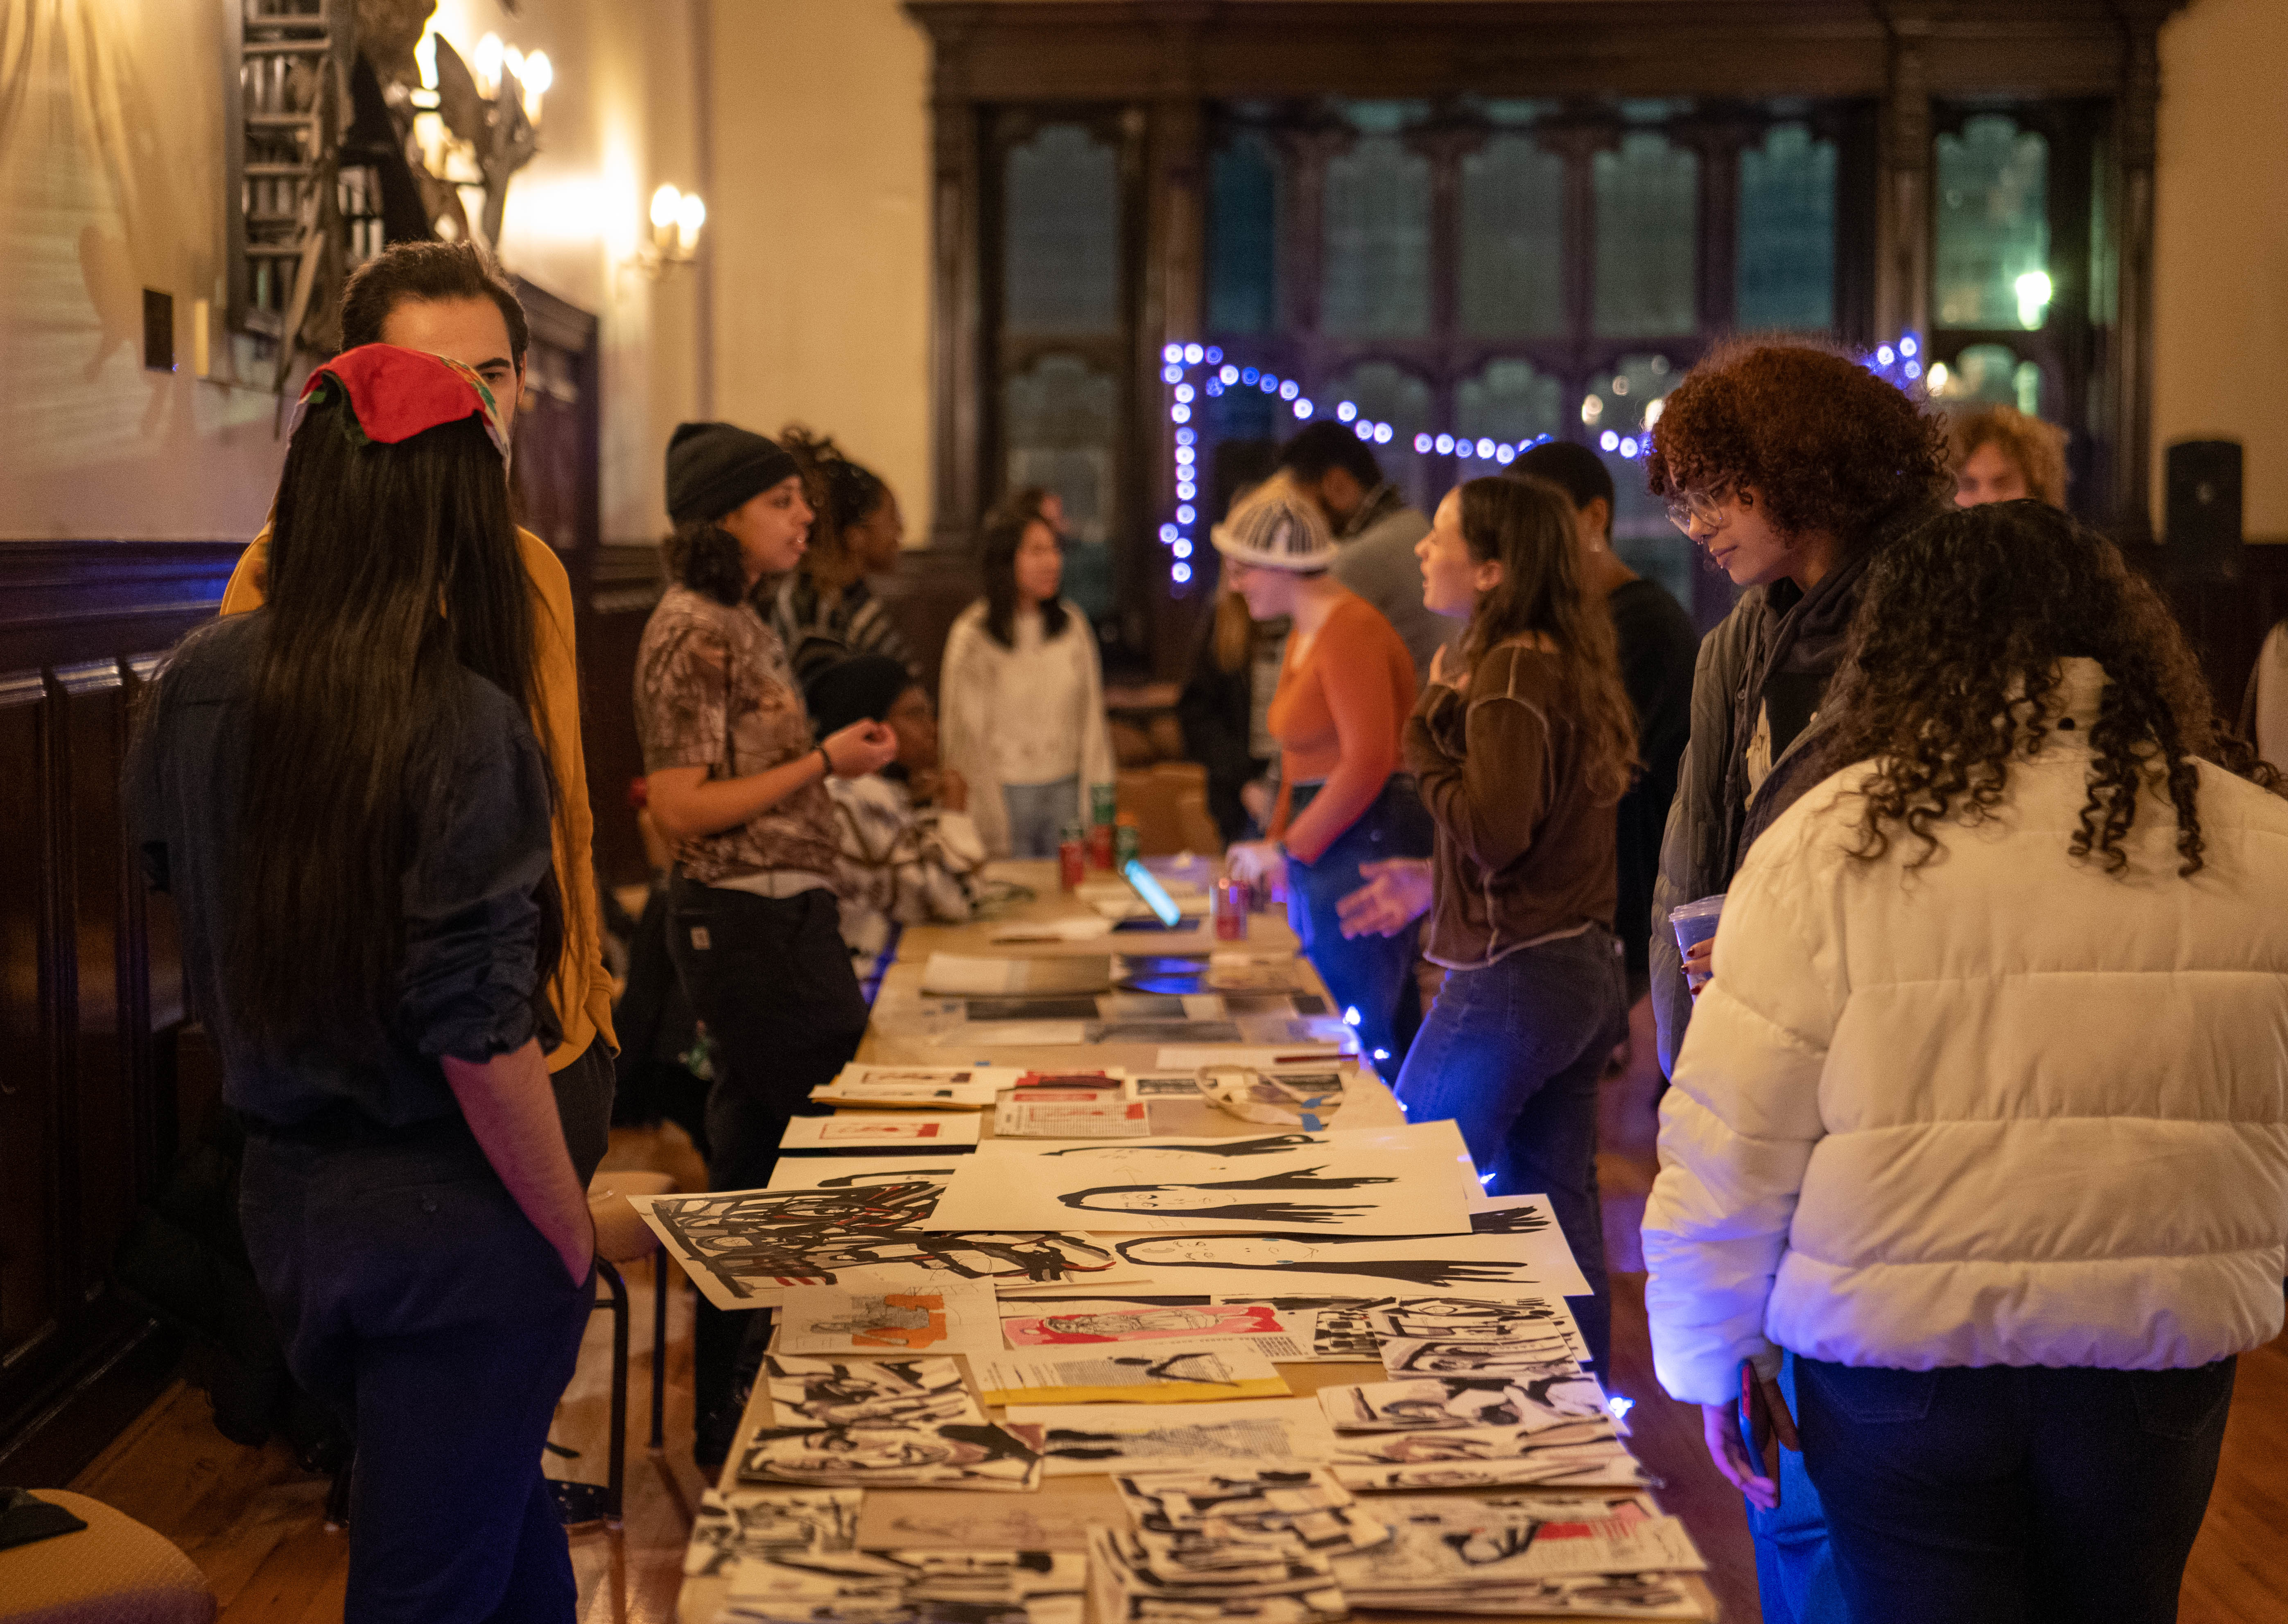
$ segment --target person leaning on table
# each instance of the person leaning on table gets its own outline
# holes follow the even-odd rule
[[[896,735],[883,723],[862,720],[817,741],[785,651],[749,600],[756,582],[800,561],[812,517],[794,458],[771,440],[725,423],[679,424],[668,447],[665,483],[673,531],[663,547],[671,583],[647,625],[637,653],[634,689],[652,820],[675,849],[669,898],[669,951],[696,1014],[714,1040],[716,1074],[706,1105],[710,1185],[718,1190],[758,1189],[767,1182],[790,1118],[854,1055],[869,1015],[841,936],[835,877],[840,864],[837,818],[824,779],[876,772],[895,757]],[[695,1336],[695,1454],[703,1465],[724,1458],[738,1418],[732,1371],[748,1323],[702,1302]]]
[[[1823,774],[1755,844],[1730,883],[1712,963],[1664,1104],[1660,1171],[1642,1225],[1655,1367],[1671,1395],[1705,1406],[1708,1444],[1728,1477],[1763,1504],[1775,1487],[1739,1443],[1734,1409],[1744,1360],[1766,1374],[1791,1350],[1802,1462],[1824,1506],[1836,1570],[1855,1624],[2170,1620],[2216,1470],[2237,1355],[2279,1334],[2288,1216],[2288,812],[2273,773],[2218,725],[2198,666],[2166,606],[2109,543],[2043,505],[2017,501],[1937,518],[1896,542],[1870,566],[1815,764]]]

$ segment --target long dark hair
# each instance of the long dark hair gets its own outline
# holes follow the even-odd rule
[[[986,631],[1005,648],[1014,646],[1014,619],[1018,598],[1014,562],[1026,534],[1035,525],[1047,526],[1037,515],[1005,511],[989,520],[981,536],[981,562],[987,606]],[[1054,639],[1064,631],[1069,617],[1061,598],[1053,598],[1039,604],[1044,640]]]
[[[2279,775],[2220,724],[2197,661],[2159,593],[2130,570],[2116,545],[2039,502],[2024,500],[1950,511],[1908,533],[1871,564],[1845,660],[1826,707],[1836,717],[1818,764],[1828,773],[1868,762],[1855,856],[1871,861],[1887,853],[1895,827],[1922,843],[1911,868],[1936,854],[1939,828],[1956,815],[1980,824],[2002,803],[2014,757],[2039,751],[2052,730],[2062,659],[2086,656],[2102,666],[2107,682],[2089,741],[2087,796],[2068,848],[2074,857],[2099,856],[2109,874],[2129,867],[2122,844],[2136,823],[2141,788],[2165,793],[2176,811],[2178,874],[2189,876],[2204,866],[2197,757],[2276,791]]]
[[[1537,478],[1516,474],[1474,479],[1459,487],[1462,533],[1474,562],[1499,562],[1503,577],[1493,588],[1479,594],[1462,640],[1463,656],[1473,671],[1490,652],[1510,639],[1538,634],[1555,645],[1582,742],[1582,772],[1599,804],[1617,804],[1630,786],[1635,762],[1635,714],[1620,677],[1615,634],[1602,598],[1592,598],[1583,589],[1570,503],[1561,487]]]
[[[266,644],[251,684],[237,903],[226,938],[224,980],[234,1018],[251,1042],[274,1054],[362,1041],[386,1028],[400,1001],[404,945],[401,887],[420,835],[417,821],[437,800],[467,710],[470,671],[507,693],[550,744],[536,660],[535,616],[499,455],[473,419],[434,428],[396,445],[351,443],[343,417],[351,408],[338,392],[311,408],[290,442],[275,503],[267,566]],[[562,933],[561,903],[552,869],[542,885],[541,982],[553,973]],[[553,785],[560,817],[564,786]]]

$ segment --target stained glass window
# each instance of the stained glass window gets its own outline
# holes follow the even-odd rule
[[[1271,330],[1276,320],[1276,252],[1280,171],[1277,154],[1269,139],[1259,131],[1241,131],[1212,155],[1210,169],[1207,324],[1214,332],[1259,335]]]
[[[2007,116],[1983,114],[1966,120],[1961,135],[1942,134],[1936,138],[1934,300],[1937,323],[1943,328],[2038,329],[2046,320],[2048,297],[2047,140],[2038,132],[2022,131]]]
[[[1564,427],[1561,381],[1522,360],[1500,360],[1490,362],[1476,376],[1464,380],[1458,385],[1454,433],[1473,440],[1486,438],[1513,445],[1545,434],[1561,438]]]
[[[1367,135],[1328,162],[1323,194],[1323,257],[1321,325],[1327,335],[1344,337],[1412,337],[1426,335],[1430,323],[1430,162],[1394,135]]]
[[[1736,312],[1738,327],[1805,330],[1827,329],[1834,323],[1835,234],[1837,150],[1834,142],[1816,139],[1804,124],[1782,124],[1770,129],[1760,147],[1745,148],[1740,155]]]
[[[1120,327],[1118,182],[1116,152],[1079,124],[1054,124],[1009,149],[1005,167],[1005,325],[1011,333],[1116,334]]]
[[[1597,153],[1592,163],[1595,206],[1594,330],[1601,336],[1626,337],[1689,333],[1696,329],[1695,286],[1697,156],[1656,131],[1639,130],[1624,135],[1618,150]]]
[[[1116,399],[1116,380],[1075,355],[1050,354],[1007,379],[1005,398],[1005,489],[1043,485],[1061,496],[1069,548],[1064,591],[1092,616],[1109,613],[1113,598],[1110,549]]]
[[[1565,328],[1562,238],[1564,159],[1541,148],[1529,135],[1493,136],[1480,150],[1464,155],[1461,165],[1461,261],[1459,268],[1459,316],[1464,331],[1480,337],[1537,337],[1561,333]]]
[[[1326,389],[1313,392],[1315,398],[1326,404],[1347,400],[1355,404],[1361,417],[1393,425],[1393,439],[1370,447],[1386,480],[1397,485],[1418,507],[1426,503],[1424,460],[1411,448],[1414,433],[1432,428],[1430,388],[1424,380],[1388,361],[1370,361],[1358,365],[1347,376],[1331,381]]]

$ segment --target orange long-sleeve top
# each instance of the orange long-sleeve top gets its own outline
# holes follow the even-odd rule
[[[1266,722],[1281,748],[1281,791],[1271,831],[1294,858],[1312,863],[1371,804],[1400,763],[1402,732],[1418,695],[1411,654],[1386,618],[1365,599],[1346,592],[1298,659],[1299,638],[1291,636]],[[1289,820],[1292,787],[1320,780],[1323,786],[1304,811]]]

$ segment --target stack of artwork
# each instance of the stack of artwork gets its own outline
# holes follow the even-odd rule
[[[1706,1616],[1680,1578],[1706,1566],[1678,1518],[1662,1516],[1648,1495],[1636,1494],[1509,1501],[1455,1498],[1394,1498],[1372,1501],[1372,1513],[1390,1528],[1391,1539],[1363,1550],[1335,1556],[1332,1565],[1343,1593],[1352,1604],[1393,1610],[1511,1616],[1521,1614],[1676,1620]]]
[[[1093,1530],[1092,1581],[1099,1624],[1172,1620],[1261,1620],[1283,1624],[1333,1624],[1349,1614],[1335,1577],[1334,1560],[1387,1541],[1390,1532],[1323,1473],[1307,1469],[1238,1468],[1216,1473],[1114,1475],[1131,1526]]]
[[[1042,1551],[868,1549],[842,1552],[771,1552],[744,1559],[734,1568],[719,1621],[758,1620],[761,1624],[1083,1624],[1086,1588],[1086,1559],[1079,1554]]]
[[[748,1438],[737,1472],[743,1481],[859,1486],[909,1486],[1007,1491],[1034,1490],[1042,1476],[1041,1438],[1037,1430],[989,1422],[964,1384],[959,1367],[953,1359],[827,1361],[767,1354],[764,1371],[772,1403],[773,1423]]]

